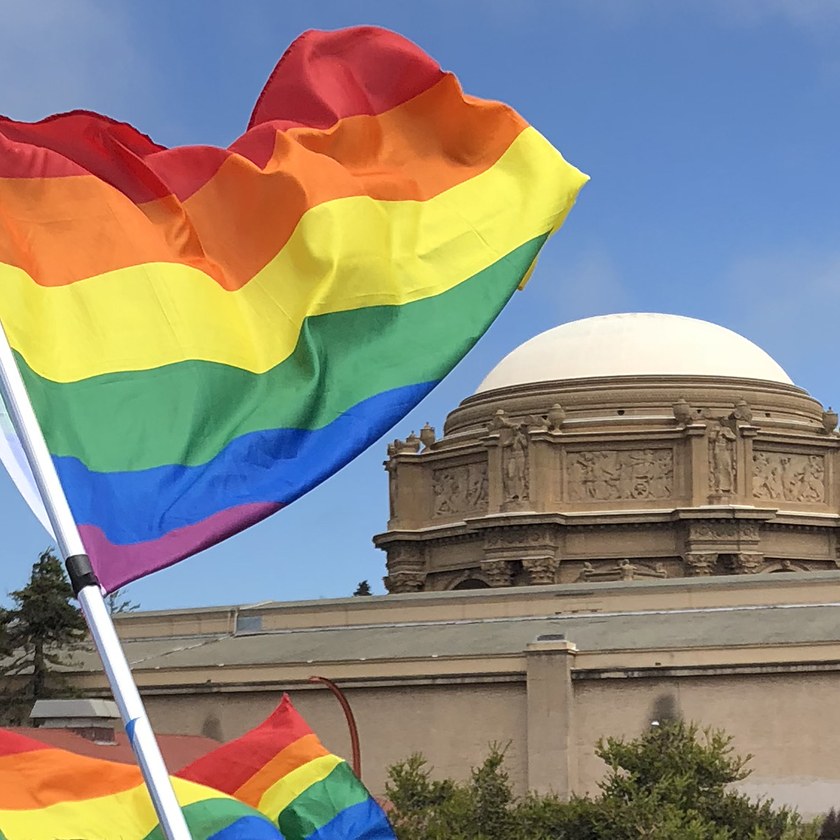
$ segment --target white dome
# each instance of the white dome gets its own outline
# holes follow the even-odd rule
[[[477,393],[529,383],[595,377],[668,376],[704,376],[745,378],[793,384],[787,374],[765,351],[735,332],[709,322],[682,316],[645,313],[631,313],[592,317],[564,324],[535,336],[505,357],[487,376],[478,388]]]

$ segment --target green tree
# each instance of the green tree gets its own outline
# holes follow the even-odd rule
[[[372,595],[372,591],[369,583],[366,579],[358,583],[356,590],[353,592],[353,596],[368,596]]]
[[[140,604],[133,601],[127,597],[127,590],[124,588],[119,588],[105,595],[105,602],[110,614],[115,615],[137,611],[140,607]]]
[[[521,835],[515,831],[513,801],[509,779],[503,768],[503,753],[494,746],[484,763],[473,771],[469,782],[459,784],[450,779],[439,781],[431,779],[431,770],[423,756],[416,754],[390,768],[386,793],[393,807],[389,815],[400,840],[473,840],[477,838],[504,838],[508,840],[518,840]]]
[[[584,802],[583,818],[617,840],[644,837],[666,840],[670,836],[692,837],[701,840],[791,840],[817,837],[814,825],[805,825],[796,813],[785,807],[776,808],[771,801],[754,801],[732,789],[733,784],[746,778],[750,771],[746,768],[752,756],[738,756],[733,749],[730,736],[718,730],[701,730],[695,725],[678,720],[652,728],[640,737],[629,741],[612,738],[600,741],[596,752],[608,766],[608,773],[600,784],[601,796]],[[664,822],[677,834],[669,835],[663,828]]]
[[[840,814],[833,807],[826,816],[821,828],[819,836],[819,840],[840,840]]]
[[[392,805],[391,815],[399,840],[614,840],[817,840],[817,826],[804,823],[794,811],[775,807],[771,801],[755,802],[731,789],[733,784],[747,777],[749,757],[739,757],[733,751],[730,738],[719,731],[700,731],[696,725],[675,721],[652,729],[634,740],[608,739],[599,742],[596,752],[608,766],[596,797],[575,797],[569,802],[535,794],[516,799],[503,764],[503,751],[493,746],[484,764],[474,769],[468,782],[434,781],[425,760],[418,754],[390,768],[387,793]]]
[[[36,700],[68,694],[68,687],[60,669],[68,664],[68,654],[85,637],[85,622],[73,599],[73,593],[59,559],[48,548],[33,566],[29,580],[23,588],[9,593],[14,606],[1,614],[3,647],[6,655],[0,668],[2,675],[13,679],[0,697],[0,712],[8,722],[23,722]]]

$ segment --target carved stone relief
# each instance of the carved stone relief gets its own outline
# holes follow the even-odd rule
[[[753,411],[749,403],[742,398],[736,402],[731,416],[735,420],[747,424],[752,423],[753,417]]]
[[[717,554],[713,553],[696,553],[692,552],[685,555],[685,561],[690,576],[708,576],[712,574],[717,560]]]
[[[560,431],[565,421],[566,413],[560,404],[555,403],[546,415],[533,415],[529,418],[529,422],[532,428],[536,431],[549,431],[556,432]]]
[[[523,567],[528,574],[529,582],[534,585],[554,584],[558,563],[556,557],[548,555],[537,557],[527,558],[523,560]]]
[[[389,515],[392,520],[396,515],[398,503],[397,499],[398,493],[397,464],[395,460],[389,459],[385,464],[385,468],[388,473],[389,505]]]
[[[578,580],[587,581],[605,581],[624,580],[629,581],[648,578],[667,578],[667,571],[660,561],[652,565],[634,563],[625,558],[610,566],[595,568],[591,562],[585,562]]]
[[[760,548],[761,529],[758,522],[745,520],[732,521],[693,521],[688,523],[686,535],[686,551],[684,558],[688,575],[704,575],[726,573],[746,574],[758,572],[764,564],[764,558]]]
[[[723,495],[732,493],[735,489],[736,466],[735,461],[735,447],[736,435],[725,423],[719,422],[717,428],[712,434],[709,450],[709,470],[710,488],[713,493]]]
[[[488,497],[488,481],[487,464],[483,462],[451,467],[446,467],[434,470],[432,478],[435,516],[447,516],[486,509]]]
[[[554,526],[528,525],[530,526],[509,525],[502,527],[490,528],[485,530],[485,548],[490,551],[513,548],[518,550],[542,546],[551,547],[556,546],[558,539],[558,535]]]
[[[486,559],[481,561],[481,572],[491,587],[510,586],[512,582],[513,565],[510,561],[502,559]]]
[[[757,573],[761,569],[764,559],[760,553],[750,552],[742,552],[732,555],[732,562],[733,570],[738,574],[752,574]]]
[[[758,524],[747,521],[719,522],[700,522],[691,522],[689,530],[689,539],[694,540],[702,540],[731,541],[735,540],[750,541],[758,541],[760,533]]]
[[[390,458],[399,454],[417,454],[420,449],[421,441],[413,431],[405,440],[397,439],[387,445],[387,453]]]
[[[665,499],[670,497],[673,491],[673,450],[661,449],[585,451],[570,453],[568,459],[568,494],[571,501],[605,501],[626,499],[647,500]]]
[[[403,570],[399,571],[392,571],[384,578],[384,582],[389,593],[396,594],[415,592],[421,591],[424,587],[426,579],[426,574],[418,571]]]
[[[765,573],[783,573],[806,572],[811,570],[810,566],[806,563],[800,562],[794,562],[788,559],[783,559],[775,563],[768,563],[761,571]]]
[[[499,431],[499,442],[502,448],[502,483],[505,501],[516,502],[527,500],[529,496],[529,462],[528,455],[529,441],[526,424],[513,421],[508,418],[501,408],[496,414],[494,420],[494,428]]]
[[[502,486],[504,490],[505,500],[513,502],[522,501],[528,498],[528,434],[522,426],[516,426],[505,430],[507,434],[502,435]]]
[[[825,502],[825,464],[823,455],[811,455],[762,450],[753,452],[753,467],[752,490],[755,498],[766,500],[805,502]]]
[[[384,580],[387,590],[392,593],[418,592],[424,587],[426,576],[424,549],[422,545],[417,543],[396,543],[388,547],[387,567],[388,573]]]

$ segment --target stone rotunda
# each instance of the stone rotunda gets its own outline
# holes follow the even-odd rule
[[[440,438],[430,426],[388,446],[390,513],[387,531],[373,541],[388,554],[386,585],[391,593],[578,582],[591,585],[601,581],[836,569],[840,565],[837,415],[796,385],[770,356],[745,338],[719,326],[691,318],[657,314],[621,314],[584,319],[549,330],[515,349],[490,372],[477,391],[449,414]]]

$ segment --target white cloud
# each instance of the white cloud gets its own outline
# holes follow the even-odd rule
[[[3,4],[3,23],[0,32],[0,113],[17,119],[34,120],[52,113],[79,107],[103,111],[117,117],[128,118],[125,104],[145,87],[137,78],[142,72],[143,62],[131,36],[129,19],[117,5],[99,0],[40,0]]]
[[[544,294],[550,296],[561,312],[563,321],[603,314],[626,311],[630,306],[630,293],[615,263],[605,251],[597,248],[585,249],[574,261],[557,266],[540,263],[538,267],[541,277],[539,285]],[[556,282],[551,279],[552,272],[558,276]]]
[[[773,355],[796,382],[819,396],[823,394],[836,402],[838,388],[835,370],[837,314],[840,309],[840,250],[822,252],[801,248],[744,257],[738,260],[725,272],[721,304],[730,314],[730,323]]]
[[[618,27],[636,25],[656,17],[667,15],[684,17],[689,13],[702,13],[724,24],[742,27],[760,25],[767,21],[782,20],[818,34],[828,24],[840,24],[840,2],[836,0],[591,0],[585,3],[567,3],[571,10],[597,18],[602,25]]]
[[[840,24],[840,4],[835,0],[715,0],[710,5],[714,7],[717,14],[725,20],[739,25],[755,25],[769,19],[783,19],[795,25],[815,30],[820,29],[828,24]]]

